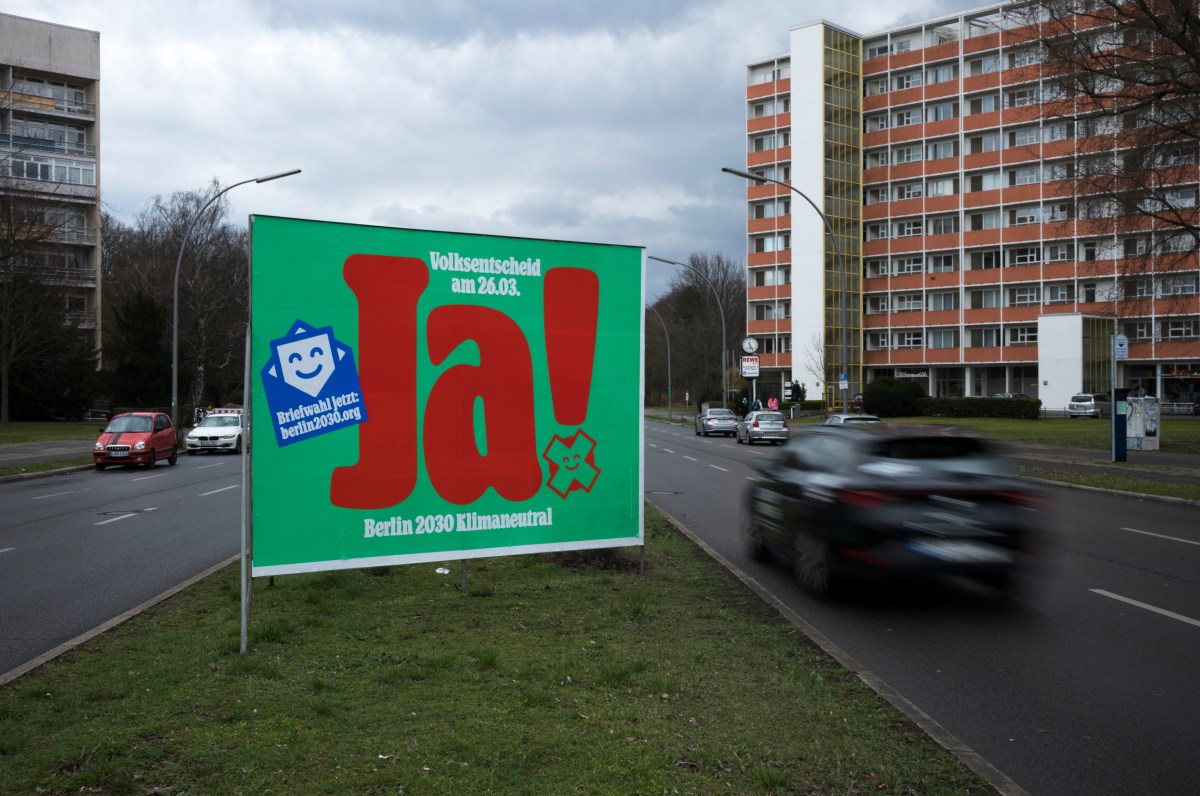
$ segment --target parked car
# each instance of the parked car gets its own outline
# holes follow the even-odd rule
[[[185,445],[188,456],[201,451],[226,451],[236,453],[241,453],[242,441],[243,414],[240,410],[214,409],[202,419],[200,423],[189,431],[185,437]]]
[[[749,554],[760,561],[774,554],[792,563],[797,578],[811,591],[824,596],[859,575],[883,579],[947,573],[970,576],[1000,589],[1006,588],[1039,520],[1040,492],[1011,473],[1004,459],[992,453],[984,440],[946,427],[863,424],[838,426],[811,426],[797,436],[779,458],[751,461],[759,475],[745,493],[744,543]]]
[[[737,424],[737,417],[732,410],[721,408],[706,408],[697,415],[695,422],[695,435],[708,436],[711,432],[731,436],[736,432]]]
[[[1072,396],[1068,404],[1068,414],[1069,418],[1084,417],[1102,418],[1111,416],[1112,406],[1110,396],[1106,394],[1081,393]]]
[[[152,468],[158,460],[166,459],[171,466],[176,464],[178,455],[176,430],[167,414],[154,412],[132,412],[115,415],[102,430],[100,436],[94,445],[94,464],[97,470],[103,470],[109,465],[140,464]]]
[[[789,438],[790,432],[787,422],[782,413],[774,411],[751,411],[737,424],[735,437],[738,443],[752,444],[756,441],[765,441],[774,444],[786,443]]]
[[[838,425],[868,423],[880,423],[881,419],[877,415],[863,414],[838,414],[828,415],[823,425]]]

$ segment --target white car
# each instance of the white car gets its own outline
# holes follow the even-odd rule
[[[236,453],[241,453],[242,439],[243,413],[239,410],[217,410],[211,412],[202,419],[200,423],[189,431],[185,438],[187,455],[192,455],[199,451],[226,451]]]

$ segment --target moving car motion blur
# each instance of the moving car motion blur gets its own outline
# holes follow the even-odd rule
[[[824,597],[855,577],[892,578],[946,574],[966,575],[1002,590],[1007,589],[1044,503],[1039,492],[1011,475],[1004,460],[991,453],[985,441],[947,427],[856,424],[840,426],[814,426],[799,434],[779,458],[750,462],[760,475],[745,494],[744,543],[749,554],[760,561],[773,553],[792,563],[798,580],[811,591]]]

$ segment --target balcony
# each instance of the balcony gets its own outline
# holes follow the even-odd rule
[[[96,311],[86,310],[67,312],[64,317],[64,321],[63,325],[69,328],[91,330],[96,329]]]
[[[97,277],[97,268],[51,267],[21,264],[12,266],[12,273],[32,276],[37,282],[48,285],[84,287],[96,287]],[[0,278],[4,277],[9,270],[0,266]]]
[[[95,104],[91,103],[74,101],[63,98],[45,97],[37,95],[14,92],[11,95],[11,108],[15,110],[72,118],[89,117],[95,119]]]
[[[54,139],[25,136],[17,136],[5,133],[0,133],[0,149],[11,152],[28,153],[38,155],[58,155],[72,157],[78,157],[95,158],[95,146]]]
[[[774,320],[749,320],[747,323],[747,332],[752,335],[769,335],[777,333],[791,332],[791,317]]]

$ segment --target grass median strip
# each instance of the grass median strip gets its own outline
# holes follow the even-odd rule
[[[1015,467],[1020,474],[1061,483],[1147,495],[1153,495],[1200,501],[1200,484],[1163,481],[1137,477],[1132,475],[1116,475],[1104,473],[1088,473],[1037,465],[1019,464]]]
[[[232,566],[68,654],[0,689],[0,793],[102,792],[613,793],[868,793],[979,794],[991,792],[985,783],[806,638],[647,506],[647,575],[639,577],[636,553],[616,550],[468,561],[469,596],[458,591],[459,564],[332,572],[256,581],[250,627],[251,653],[239,657],[237,568]]]

